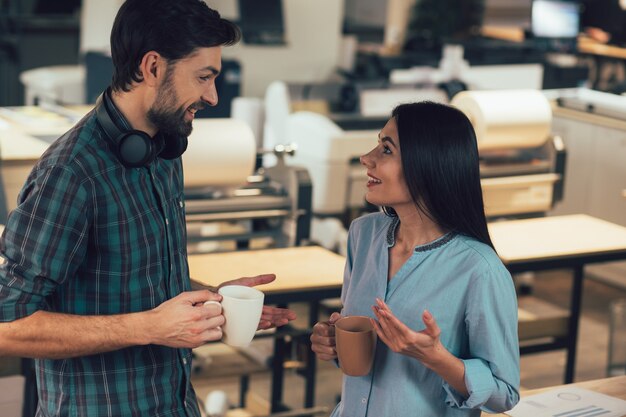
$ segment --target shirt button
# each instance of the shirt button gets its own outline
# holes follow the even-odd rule
[[[169,219],[166,218],[166,224],[169,225]]]
[[[179,200],[179,205],[182,209],[183,206],[183,204],[182,200]]]
[[[361,403],[365,404],[367,401],[367,399],[366,398],[362,398],[361,401]]]
[[[187,406],[187,402],[188,401],[184,400],[184,405],[185,409]]]
[[[187,359],[185,358],[183,358],[183,364],[187,365],[185,364],[187,364]]]

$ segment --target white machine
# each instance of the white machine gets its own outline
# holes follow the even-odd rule
[[[438,67],[415,67],[404,69],[398,69],[391,71],[389,79],[392,85],[405,85],[428,84],[432,85],[453,80],[457,80],[467,85],[468,90],[496,90],[529,89],[541,90],[543,81],[543,65],[536,63],[516,64],[482,65],[471,66],[464,58],[464,48],[459,45],[445,45],[442,50],[442,58]]]
[[[558,90],[556,100],[559,106],[608,117],[622,120],[626,120],[626,96],[607,93],[584,88],[578,88],[569,90]]]
[[[188,239],[191,244],[200,242],[235,241],[239,247],[245,246],[254,238],[269,238],[275,246],[290,246],[298,244],[309,237],[311,209],[311,184],[307,171],[299,167],[285,165],[284,158],[293,153],[291,149],[284,147],[272,150],[278,161],[275,165],[255,174],[257,148],[252,130],[244,121],[232,119],[199,119],[194,121],[194,128],[189,140],[188,150],[183,154],[185,185],[185,200],[188,228]],[[78,111],[73,111],[57,106],[47,108],[29,106],[0,109],[0,140],[2,184],[6,192],[8,210],[14,209],[17,195],[33,165],[53,140],[71,128],[76,118],[80,118],[91,108],[85,107]],[[213,245],[204,245],[204,250]]]
[[[287,117],[287,134],[291,141],[297,145],[297,150],[291,162],[306,167],[310,173],[313,185],[313,214],[324,216],[342,216],[348,211],[354,209],[361,209],[364,205],[365,185],[367,181],[366,173],[359,161],[359,157],[368,152],[377,145],[377,130],[344,131],[340,128],[326,116],[311,112],[296,112]]]
[[[465,91],[456,95],[450,103],[465,113],[472,123],[476,134],[480,157],[481,180],[487,217],[526,217],[544,214],[558,201],[562,199],[566,155],[564,144],[561,138],[551,134],[552,112],[549,100],[538,90],[501,90],[499,91]]]
[[[36,68],[21,72],[20,79],[25,88],[25,104],[30,105],[41,103],[74,105],[86,103],[86,70],[84,65],[61,65]],[[124,0],[82,0],[80,27],[80,52],[81,60],[88,51],[110,52],[109,40],[111,29],[117,12]]]
[[[513,91],[463,92],[456,96],[452,103],[466,113],[472,122],[477,133],[480,156],[482,182],[487,216],[492,218],[506,216],[524,217],[544,213],[561,199],[565,165],[565,150],[561,138],[550,135],[551,111],[549,102],[539,91],[529,90]],[[310,112],[296,112],[287,116],[287,138],[297,145],[297,152],[291,162],[306,167],[310,173],[313,186],[313,214],[322,217],[333,216],[348,220],[365,207],[364,195],[367,179],[365,169],[360,165],[359,157],[376,146],[378,130],[356,131],[346,131],[341,129],[326,116]]]
[[[199,119],[194,121],[194,129],[189,139],[188,149],[183,155],[185,174],[185,201],[189,243],[226,240],[237,241],[237,247],[246,247],[253,238],[271,238],[275,247],[293,246],[300,244],[309,237],[311,214],[311,183],[307,170],[296,166],[287,166],[283,160],[294,153],[289,147],[278,147],[270,151],[276,156],[276,165],[254,173],[257,151],[255,139],[251,129],[245,122],[233,119]],[[223,227],[205,227],[219,224]]]

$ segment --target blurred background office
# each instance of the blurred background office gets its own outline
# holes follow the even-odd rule
[[[217,83],[220,104],[197,113],[189,151],[183,156],[190,262],[230,252],[245,258],[257,249],[299,249],[317,244],[333,262],[313,262],[312,276],[339,264],[333,289],[322,287],[315,302],[294,305],[303,318],[278,348],[266,337],[250,350],[238,353],[215,345],[197,351],[194,379],[201,398],[218,389],[226,389],[232,406],[248,392],[262,393],[265,414],[304,403],[311,416],[313,403],[332,408],[340,391],[340,376],[334,367],[316,366],[307,345],[307,316],[322,316],[341,307],[340,302],[327,294],[339,294],[348,227],[352,219],[376,209],[362,199],[367,178],[358,157],[372,148],[393,107],[400,102],[427,100],[454,104],[467,113],[477,130],[485,211],[492,225],[514,226],[516,221],[557,221],[580,214],[610,223],[614,234],[576,228],[580,218],[566,228],[533,227],[548,240],[578,232],[568,243],[599,241],[604,252],[573,252],[562,255],[582,268],[590,258],[595,263],[584,268],[584,291],[572,291],[570,271],[545,272],[548,279],[537,279],[538,272],[514,274],[520,302],[520,336],[531,354],[522,356],[522,388],[537,388],[568,382],[595,379],[626,372],[623,335],[613,329],[623,328],[626,287],[626,262],[594,264],[601,259],[616,261],[626,257],[626,214],[626,0],[204,0],[242,28],[243,42],[223,50],[223,68]],[[16,204],[18,192],[42,151],[90,109],[112,78],[109,36],[114,17],[124,0],[0,0],[0,226]],[[23,417],[32,417],[32,381],[8,381],[1,376],[19,374],[33,378],[31,364],[0,357],[0,392],[23,409]],[[315,256],[289,251],[283,281]],[[523,228],[509,239],[538,247]],[[208,264],[239,266],[240,261]],[[313,389],[316,374],[324,383]],[[278,353],[285,363],[271,362]],[[303,395],[302,376],[307,382]]]
[[[449,43],[462,44],[465,49],[464,59],[471,65],[547,62],[543,88],[569,87],[584,84],[587,80],[583,65],[564,73],[563,65],[556,67],[544,54],[552,52],[577,53],[576,45],[570,42],[580,31],[599,41],[618,44],[624,41],[624,9],[621,0],[552,1],[561,8],[572,2],[581,18],[568,22],[570,32],[548,34],[549,42],[533,41],[534,28],[531,21],[533,2],[529,0],[478,0],[474,1],[394,0],[383,1],[357,0],[313,2],[268,0],[261,2],[241,0],[216,0],[208,2],[225,16],[239,23],[244,31],[244,41],[238,46],[225,50],[225,59],[232,68],[229,82],[238,84],[240,89],[227,95],[263,96],[270,82],[276,80],[305,83],[327,81],[341,75],[344,79],[385,79],[391,70],[416,65],[437,65],[441,59],[442,45]],[[89,53],[107,54],[108,32],[120,0],[101,2],[86,0],[1,0],[0,5],[0,67],[2,71],[0,105],[17,105],[25,103],[24,82],[33,88],[46,84],[68,85],[66,78],[81,78],[85,89],[80,96],[75,91],[59,101],[93,102],[110,68],[105,61]],[[500,41],[484,36],[481,27],[506,26],[519,28],[525,35],[518,42]],[[20,74],[31,69],[64,65],[65,73],[59,69],[24,75],[19,83]],[[561,19],[557,11],[547,18]],[[227,110],[218,112],[221,117],[228,114]],[[89,70],[77,69],[80,64]],[[572,36],[571,27],[577,32]]]

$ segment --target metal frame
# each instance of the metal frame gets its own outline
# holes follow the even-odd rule
[[[584,267],[589,264],[626,260],[626,249],[597,254],[580,254],[550,259],[513,261],[505,263],[510,273],[531,272],[561,269],[569,269],[573,271],[572,282],[572,288],[570,298],[570,312],[567,335],[564,339],[560,338],[555,339],[554,342],[525,347],[520,350],[520,354],[540,352],[566,348],[567,356],[564,379],[564,383],[572,383],[574,379],[577,348],[577,342],[582,302],[584,273]]]
[[[335,288],[305,291],[299,291],[287,292],[276,294],[266,294],[266,304],[276,304],[282,307],[286,307],[288,303],[301,302],[309,302],[309,330],[317,323],[319,315],[319,304],[321,300],[339,297],[341,294],[341,286]],[[287,344],[286,337],[290,337],[290,332],[288,328],[280,328],[276,330],[272,366],[271,397],[271,413],[288,410],[282,401],[284,378],[283,358],[285,357]],[[309,354],[307,356],[306,365],[302,375],[305,380],[304,408],[309,408],[314,406],[315,394],[316,372],[316,358],[310,349],[310,341],[307,337],[306,342]]]
[[[577,344],[583,292],[584,267],[589,264],[626,260],[626,249],[607,253],[595,254],[580,254],[551,259],[512,261],[504,264],[511,273],[544,271],[559,269],[568,269],[572,271],[572,288],[570,298],[570,312],[567,337],[561,338],[556,338],[551,342],[525,346],[520,349],[520,354],[525,354],[566,349],[567,355],[564,378],[564,383],[570,383],[574,381]],[[309,323],[310,329],[318,321],[319,305],[321,300],[340,297],[341,287],[306,291],[297,291],[266,295],[266,303],[285,306],[289,303],[300,302],[308,302],[310,307],[309,316]],[[283,360],[286,353],[286,344],[285,337],[289,337],[289,329],[278,329],[275,335],[276,339],[274,349],[272,368],[271,399],[271,412],[283,411],[287,409],[282,402],[283,382],[284,377]],[[304,407],[314,407],[316,360],[315,355],[310,354],[307,359],[306,367],[302,374],[305,379],[305,394]]]

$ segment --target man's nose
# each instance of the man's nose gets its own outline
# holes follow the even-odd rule
[[[202,97],[202,100],[206,103],[207,103],[211,106],[216,106],[218,103],[218,95],[217,90],[214,84],[212,84],[205,92]]]

